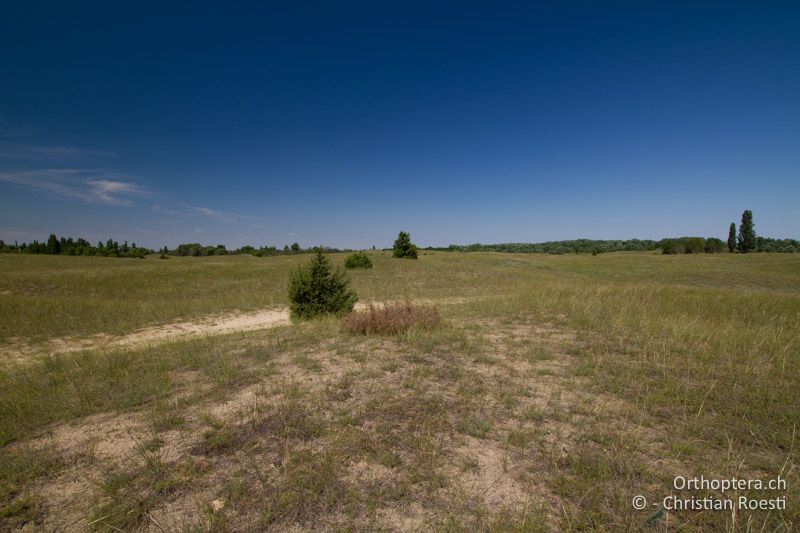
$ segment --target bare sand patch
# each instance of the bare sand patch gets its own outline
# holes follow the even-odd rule
[[[84,338],[65,337],[51,339],[39,345],[14,344],[0,349],[0,356],[8,360],[22,359],[39,354],[65,353],[102,348],[122,349],[139,347],[195,337],[221,335],[237,332],[253,331],[289,324],[289,314],[286,308],[271,308],[248,313],[240,312],[202,317],[196,320],[177,322],[143,328],[125,335],[115,336],[100,333]]]
[[[81,338],[73,337],[54,338],[39,344],[26,344],[23,339],[13,339],[4,346],[0,346],[0,358],[9,361],[21,361],[34,355],[65,353],[97,349],[131,349],[173,341],[205,336],[212,336],[266,329],[290,324],[289,310],[285,307],[275,307],[249,312],[236,311],[231,313],[209,315],[195,319],[145,327],[124,335],[110,335],[102,333]],[[423,299],[414,299],[413,303],[424,305],[447,305],[465,303],[467,299],[454,297],[439,300]],[[372,306],[380,307],[389,302],[366,301],[357,303],[355,307],[357,311],[364,310]]]

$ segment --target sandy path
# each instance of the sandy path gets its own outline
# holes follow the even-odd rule
[[[237,332],[242,332],[266,329],[290,324],[289,311],[287,307],[276,307],[250,312],[235,312],[227,314],[210,315],[189,321],[175,322],[143,328],[124,335],[115,336],[102,333],[80,338],[68,337],[51,339],[38,345],[14,344],[0,347],[0,359],[11,360],[22,360],[38,354],[66,353],[99,348],[133,348],[196,337],[222,335]],[[443,300],[416,300],[415,303],[426,305],[454,303],[461,303],[465,300],[457,297]],[[356,303],[356,310],[366,309],[370,303]]]
[[[189,321],[176,322],[142,328],[127,334],[115,336],[102,333],[80,338],[71,337],[55,338],[36,345],[12,345],[0,347],[0,358],[8,360],[23,359],[38,354],[51,353],[65,353],[98,348],[132,348],[201,336],[210,336],[264,329],[290,324],[288,308],[272,308],[249,312],[237,312],[221,315],[210,315]]]

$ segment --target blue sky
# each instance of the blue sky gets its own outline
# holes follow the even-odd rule
[[[402,228],[421,246],[479,242],[526,242],[578,238],[656,238],[685,235],[725,237],[729,223],[751,208],[759,235],[800,238],[800,2],[517,2],[326,2],[278,3],[62,2],[5,2],[0,6],[0,240],[42,239],[52,232],[97,240],[110,237],[152,247],[188,242],[267,245],[387,246]]]

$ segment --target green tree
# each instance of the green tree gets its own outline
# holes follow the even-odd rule
[[[296,254],[300,252],[301,250],[299,243],[296,242],[291,245],[291,251]]]
[[[409,233],[402,231],[401,230],[398,236],[394,243],[393,253],[394,257],[403,258],[417,259],[417,247],[411,242]]]
[[[50,234],[47,242],[46,249],[46,254],[59,254],[61,249],[60,243],[55,234]]]
[[[736,225],[732,222],[730,225],[728,238],[727,243],[728,249],[730,253],[735,253],[737,244],[736,229]]]
[[[718,253],[722,252],[724,248],[724,244],[722,240],[718,238],[714,237],[710,237],[705,240],[705,253]]]
[[[739,228],[738,243],[738,248],[740,252],[744,253],[753,252],[756,248],[756,234],[754,229],[753,216],[751,210],[745,210],[742,215],[741,223]]]
[[[676,254],[683,253],[684,249],[677,239],[664,239],[661,243],[662,253],[666,255],[672,255]]]
[[[357,300],[357,294],[349,288],[349,281],[342,269],[332,270],[328,259],[323,254],[321,248],[317,248],[316,252],[307,265],[299,268],[291,273],[288,286],[288,293],[291,317],[295,319],[308,319],[325,314],[341,315],[351,311]]]
[[[682,239],[683,243],[684,253],[691,254],[695,254],[703,252],[705,247],[705,239],[701,237],[686,237]]]

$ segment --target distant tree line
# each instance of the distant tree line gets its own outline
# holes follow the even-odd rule
[[[535,253],[550,254],[589,253],[594,254],[624,251],[647,251],[660,250],[665,254],[719,253],[724,251],[745,253],[752,252],[772,252],[789,253],[800,252],[800,242],[794,239],[774,239],[756,235],[752,212],[748,210],[743,212],[738,234],[735,223],[730,223],[727,243],[715,237],[684,237],[655,240],[640,239],[618,240],[600,240],[584,239],[553,241],[538,243],[514,243],[458,245],[452,244],[446,247],[427,247],[426,250],[469,252],[489,251],[512,253]],[[17,243],[9,244],[0,239],[0,253],[15,253],[123,257],[142,257],[155,251],[125,242],[121,245],[112,239],[93,245],[85,239],[59,238],[52,233],[46,242]],[[197,257],[225,255],[250,255],[262,257],[308,253],[320,250],[324,252],[351,252],[351,249],[340,249],[329,247],[317,247],[304,249],[296,242],[279,249],[274,246],[264,246],[257,248],[247,245],[229,251],[224,245],[208,246],[197,243],[184,243],[171,250],[165,246],[159,250],[163,259],[169,255]],[[401,231],[391,250],[395,257],[417,258],[417,246],[412,243],[409,234]]]
[[[753,212],[748,210],[742,213],[742,222],[739,226],[739,235],[736,234],[736,225],[733,221],[728,228],[728,242],[724,243],[715,237],[704,238],[700,237],[681,237],[677,239],[664,239],[661,243],[661,248],[665,254],[696,254],[701,252],[714,253],[722,252],[726,247],[730,253],[770,252],[789,253],[800,252],[800,242],[793,239],[772,239],[756,235],[755,225],[753,221]]]
[[[551,241],[540,243],[518,243],[451,245],[447,247],[428,247],[424,250],[468,252],[488,251],[514,253],[536,253],[549,254],[588,253],[594,254],[624,251],[650,251],[661,250],[666,254],[703,253],[722,253],[728,248],[721,239],[714,237],[680,237],[657,240],[595,240],[585,239],[558,241]],[[792,239],[776,239],[756,236],[754,240],[754,248],[747,250],[757,252],[776,252],[787,253],[800,252],[800,241]],[[737,244],[732,251],[737,251]]]
[[[800,252],[800,241],[793,239],[776,239],[757,236],[755,239],[755,252],[768,252],[791,253]]]
[[[447,247],[430,247],[425,249],[432,250],[468,252],[487,251],[514,253],[534,253],[555,254],[578,253],[601,253],[621,251],[638,251],[657,250],[660,246],[660,241],[635,239],[625,240],[602,240],[578,239],[576,240],[548,241],[541,243],[512,243],[490,244],[451,245]]]
[[[735,222],[730,224],[729,229],[727,243],[723,243],[719,238],[685,237],[674,239],[663,239],[660,246],[665,254],[698,253],[702,252],[713,253],[720,253],[726,248],[731,253],[769,252],[776,253],[793,253],[800,252],[800,242],[793,239],[776,239],[757,236],[755,230],[752,211],[744,210],[737,235]]]
[[[730,251],[730,247],[717,238],[687,237],[672,239],[665,239],[661,246],[663,253],[668,254],[699,253],[703,252],[710,253],[718,253],[726,250]],[[800,252],[800,241],[792,239],[777,239],[755,236],[752,248],[748,248],[744,253],[751,252],[792,253]],[[742,252],[737,245],[733,248],[733,252]]]
[[[190,256],[195,257],[221,255],[252,255],[258,257],[264,257],[280,255],[289,255],[315,252],[317,247],[304,249],[297,243],[286,245],[281,250],[274,246],[264,246],[257,248],[250,245],[246,245],[236,249],[228,250],[225,246],[221,244],[214,246],[205,246],[198,243],[187,243],[178,245],[174,250],[170,250],[165,247],[159,250],[162,254],[180,256]],[[333,252],[352,251],[348,249],[340,249],[328,247],[319,247],[323,252]]]
[[[121,244],[109,238],[105,243],[101,241],[94,245],[85,239],[81,238],[63,237],[59,238],[52,233],[46,242],[33,241],[29,243],[23,242],[6,243],[0,239],[0,253],[11,253],[113,257],[142,258],[149,254],[156,253],[153,249],[138,247],[135,243],[129,244],[125,241]],[[296,254],[313,252],[315,248],[304,249],[297,243],[286,245],[281,250],[274,246],[263,246],[258,248],[248,245],[243,246],[237,249],[229,250],[223,245],[207,246],[196,243],[179,244],[173,251],[165,247],[158,250],[162,257],[167,255],[200,257],[205,256],[248,254],[259,257]],[[329,247],[321,247],[323,251],[329,252],[352,251],[348,249],[341,250]]]
[[[132,258],[142,258],[153,251],[147,248],[139,247],[134,243],[130,245],[125,241],[121,244],[109,238],[105,244],[101,241],[94,245],[82,238],[75,239],[62,237],[59,239],[55,234],[51,234],[46,242],[41,243],[36,240],[29,243],[18,243],[10,244],[0,240],[0,252],[7,253],[41,254],[54,255],[87,256],[121,257]]]
[[[720,253],[725,251],[745,253],[750,252],[770,252],[789,253],[800,252],[800,242],[793,239],[776,239],[757,236],[755,232],[752,212],[748,210],[743,212],[738,236],[735,223],[730,224],[727,244],[717,237],[689,237],[667,238],[656,241],[635,239],[625,240],[597,240],[585,239],[554,241],[539,243],[518,243],[451,245],[447,247],[429,247],[424,249],[431,250],[466,252],[489,251],[515,253],[544,253],[548,254],[589,253],[594,254],[623,251],[648,251],[661,250],[665,254]]]
[[[724,251],[726,246],[721,239],[712,237],[708,238],[698,237],[681,237],[677,238],[664,239],[661,243],[660,247],[664,254],[675,254],[720,253]]]

